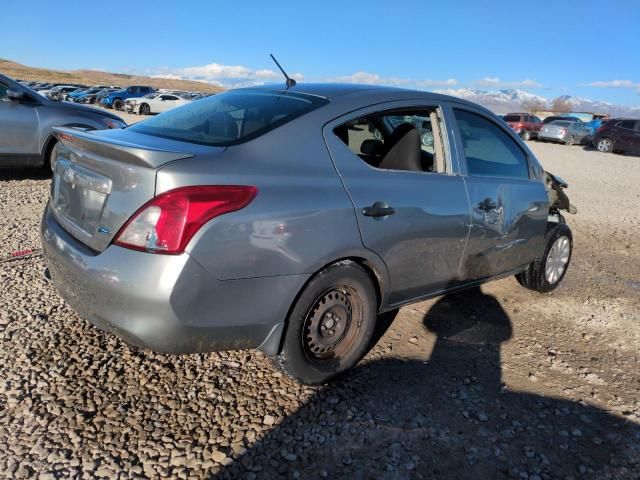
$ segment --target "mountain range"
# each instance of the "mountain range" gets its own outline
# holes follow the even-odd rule
[[[550,109],[553,99],[516,89],[509,89],[493,91],[467,88],[447,89],[434,90],[438,93],[459,97],[482,105],[498,114],[521,111],[523,102],[536,101],[541,103]],[[570,103],[573,112],[606,113],[614,117],[640,117],[640,107],[632,107],[567,95],[558,98]]]

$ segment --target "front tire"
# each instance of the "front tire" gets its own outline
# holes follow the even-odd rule
[[[140,105],[139,110],[139,114],[142,115],[148,115],[151,113],[149,105],[145,103],[144,103]]]
[[[614,149],[614,145],[612,140],[606,137],[599,139],[596,145],[596,149],[601,152],[604,153],[609,153],[613,151]]]
[[[563,223],[553,223],[549,222],[547,226],[547,230],[545,235],[546,245],[543,253],[530,264],[526,271],[516,275],[518,282],[526,288],[543,293],[549,292],[555,289],[559,285],[567,271],[571,259],[573,244],[572,233],[569,227]]]
[[[273,363],[290,377],[303,384],[321,384],[354,366],[367,352],[375,327],[377,312],[376,288],[366,271],[354,262],[339,262],[324,269],[312,279],[297,300],[289,316],[281,353],[273,359]]]

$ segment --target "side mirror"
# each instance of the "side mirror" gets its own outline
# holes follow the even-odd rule
[[[18,90],[8,89],[6,93],[7,98],[12,101],[19,101],[23,99],[24,98],[24,94],[23,92]]]

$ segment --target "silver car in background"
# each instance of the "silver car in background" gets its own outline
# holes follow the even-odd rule
[[[556,120],[543,126],[538,135],[538,140],[545,141],[551,141],[563,143],[567,145],[582,144],[587,141],[591,133],[590,129],[581,122],[575,122],[564,120]]]
[[[573,236],[558,209],[573,210],[561,189],[567,185],[544,171],[535,156],[506,124],[482,107],[447,96],[409,90],[356,85],[310,84],[285,89],[278,85],[229,91],[177,108],[121,130],[87,132],[57,128],[51,196],[43,216],[41,234],[48,274],[61,296],[87,320],[135,345],[173,354],[229,349],[258,348],[272,357],[277,367],[304,383],[321,383],[355,365],[370,348],[378,315],[416,301],[514,274],[529,289],[547,293],[562,281],[570,260]],[[428,142],[421,142],[423,130],[432,133]]]
[[[119,117],[111,113],[66,102],[56,102],[42,96],[25,86],[4,75],[0,75],[0,167],[41,167],[50,163],[50,156],[56,141],[53,130],[54,127],[75,127],[88,130],[117,129],[127,126],[125,122]]]

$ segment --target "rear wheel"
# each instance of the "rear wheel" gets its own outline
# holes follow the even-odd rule
[[[601,152],[606,153],[612,152],[614,147],[613,142],[611,139],[604,137],[606,138],[602,138],[597,142],[596,146],[597,150]]]
[[[572,135],[566,140],[565,144],[568,146],[574,145],[575,141],[575,137]]]
[[[549,223],[545,234],[546,246],[542,254],[531,263],[525,272],[515,275],[518,281],[523,287],[543,293],[554,290],[560,283],[565,275],[571,259],[572,249],[572,233],[569,227],[563,223]]]
[[[531,137],[530,131],[526,130],[522,133],[522,139],[526,141],[529,141]]]
[[[376,289],[367,272],[354,262],[341,262],[328,267],[316,275],[309,283],[296,302],[288,319],[288,324],[281,353],[272,359],[275,365],[297,381],[307,384],[317,384],[322,383],[354,366],[366,353],[374,331],[377,312]]]
[[[123,108],[124,103],[123,103],[122,99],[118,98],[116,98],[112,103],[113,108],[116,110],[122,110]]]
[[[149,115],[150,113],[150,107],[148,104],[144,103],[140,105],[139,110],[139,114],[142,115]]]

